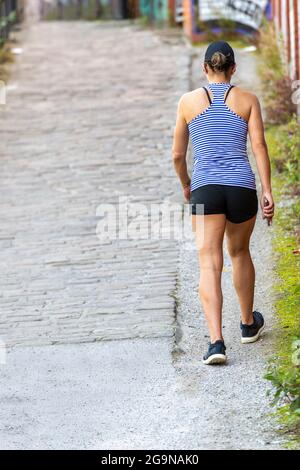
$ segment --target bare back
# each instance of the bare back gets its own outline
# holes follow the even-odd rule
[[[252,107],[255,101],[256,97],[253,93],[242,89],[236,86],[234,86],[231,90],[226,100],[227,106],[235,113],[248,122],[250,117]],[[195,117],[206,110],[210,104],[204,88],[198,88],[185,94],[182,104],[182,112],[187,124]],[[212,91],[208,89],[208,94],[213,102],[213,95]]]

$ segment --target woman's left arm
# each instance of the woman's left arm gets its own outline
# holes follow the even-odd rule
[[[173,163],[176,172],[180,180],[184,193],[185,198],[188,200],[190,199],[190,186],[191,180],[188,174],[187,167],[186,157],[189,139],[189,132],[188,128],[183,112],[183,97],[181,97],[178,104],[177,113],[176,125],[174,130],[172,151]]]

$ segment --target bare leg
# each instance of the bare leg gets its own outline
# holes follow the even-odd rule
[[[212,215],[193,215],[193,226],[196,233],[196,238],[199,256],[200,277],[199,284],[199,298],[203,308],[210,332],[211,342],[214,342],[219,339],[223,339],[222,332],[222,313],[223,297],[221,287],[221,277],[223,266],[223,241],[226,223],[226,218],[224,214],[214,214]]]
[[[233,273],[233,281],[239,300],[241,311],[241,315],[242,323],[247,324],[253,324],[253,318],[254,287],[255,283],[255,271],[250,252],[249,247],[250,238],[256,221],[256,215],[248,221],[239,224],[233,223],[227,220],[226,227],[227,248],[232,261]]]

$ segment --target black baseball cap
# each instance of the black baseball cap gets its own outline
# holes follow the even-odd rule
[[[219,52],[220,52],[226,56],[227,58],[228,63],[232,63],[233,64],[235,63],[235,59],[234,52],[232,48],[227,42],[223,41],[213,41],[208,47],[205,53],[205,62],[210,62],[212,57],[214,53]]]

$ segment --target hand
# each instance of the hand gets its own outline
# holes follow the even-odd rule
[[[186,201],[189,201],[190,199],[190,183],[186,184],[183,188],[183,190],[184,196]]]
[[[263,219],[267,219],[268,225],[272,225],[272,219],[274,215],[274,203],[271,191],[263,191],[262,193],[260,202],[262,211],[262,217]]]

